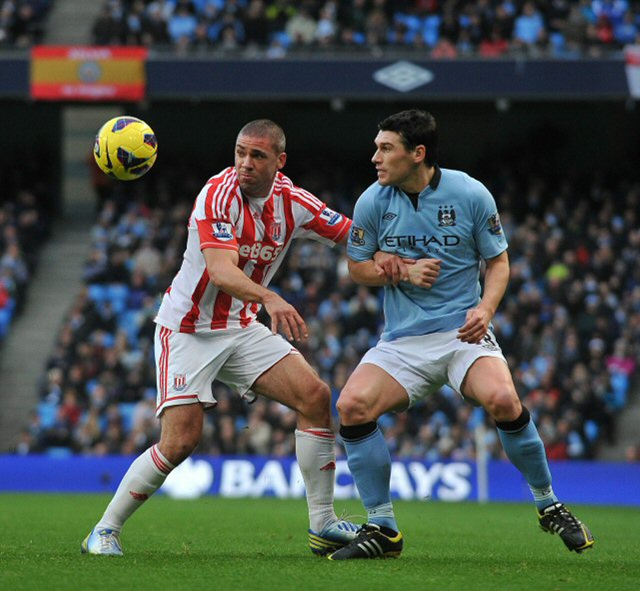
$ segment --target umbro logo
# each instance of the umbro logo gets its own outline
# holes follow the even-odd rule
[[[407,92],[431,82],[435,76],[431,71],[407,61],[399,61],[391,65],[376,71],[373,75],[374,80],[379,83],[399,92]]]
[[[384,220],[389,221],[390,221],[396,218],[397,216],[397,214],[391,212],[387,212],[383,217]]]

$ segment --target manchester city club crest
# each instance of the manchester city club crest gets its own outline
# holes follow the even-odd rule
[[[441,227],[451,227],[456,225],[456,214],[453,206],[439,206],[438,215],[438,225]]]

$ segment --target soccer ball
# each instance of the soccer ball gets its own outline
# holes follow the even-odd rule
[[[134,180],[145,174],[153,165],[157,156],[157,142],[155,134],[148,124],[137,118],[130,116],[120,116],[107,121],[100,129],[96,136],[94,146],[94,157],[100,169],[106,174],[119,180]]]

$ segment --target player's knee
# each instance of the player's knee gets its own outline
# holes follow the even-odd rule
[[[522,411],[522,407],[515,391],[512,387],[507,385],[503,386],[497,386],[489,393],[483,406],[492,417],[497,421],[512,421],[518,418]]]
[[[309,387],[305,389],[305,394],[301,397],[298,410],[302,415],[312,419],[326,423],[330,415],[330,408],[331,392],[329,386],[321,380],[317,378]]]
[[[375,419],[370,416],[369,408],[366,397],[361,392],[345,388],[341,392],[336,405],[340,418],[341,423],[347,425],[353,425],[365,423]]]
[[[161,437],[159,444],[159,448],[162,454],[175,466],[181,463],[191,455],[199,443],[200,433],[195,431],[189,431],[178,436]]]

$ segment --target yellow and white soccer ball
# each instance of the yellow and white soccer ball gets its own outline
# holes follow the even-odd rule
[[[140,119],[130,116],[119,116],[108,121],[101,127],[96,136],[94,146],[94,157],[100,169],[106,174],[119,180],[133,180],[141,177],[153,166],[157,157],[157,142],[155,134],[149,125]]]

